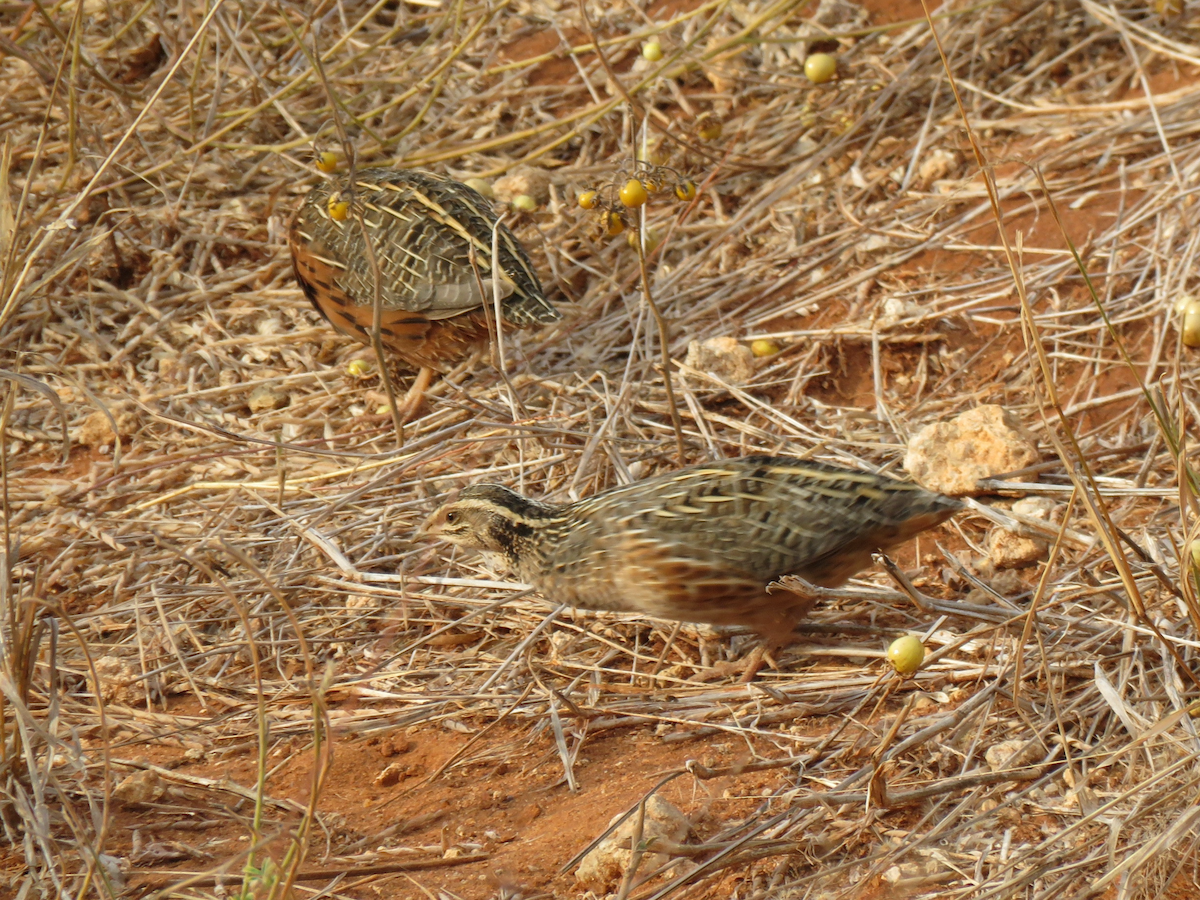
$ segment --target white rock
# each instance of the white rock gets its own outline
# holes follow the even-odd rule
[[[631,861],[631,841],[638,815],[636,810],[632,815],[583,858],[576,872],[576,881],[595,891],[605,891],[619,885]],[[678,843],[685,840],[690,830],[690,822],[677,807],[655,794],[646,803],[642,834],[643,846],[656,838]],[[639,868],[639,873],[649,873],[665,864],[670,858],[664,853],[646,852],[642,858]]]
[[[270,336],[282,333],[283,329],[283,325],[279,318],[275,316],[266,316],[257,323],[256,330],[259,335]]]
[[[861,257],[862,256],[874,254],[889,249],[894,246],[894,241],[890,236],[879,234],[870,234],[864,239],[858,242],[854,249],[856,254]]]
[[[976,481],[1033,465],[1039,458],[1036,441],[1020,424],[1012,414],[997,405],[982,405],[946,422],[927,425],[909,441],[904,466],[916,482],[928,489],[954,495],[979,493]]]
[[[1022,535],[1000,528],[995,528],[988,537],[988,561],[994,570],[1021,568],[1035,563],[1047,557],[1048,542],[1044,539]],[[1012,511],[1019,516],[1049,522],[1054,521],[1059,505],[1049,498],[1033,496],[1020,499],[1012,503]]]
[[[1049,522],[1054,521],[1058,505],[1048,497],[1030,496],[1015,501],[1012,506],[1012,511],[1017,514]]]
[[[82,444],[95,448],[114,445],[119,436],[131,436],[138,428],[138,419],[131,405],[124,402],[108,403],[108,411],[116,423],[116,429],[113,428],[113,423],[104,411],[97,410],[89,415],[81,425],[78,438]]]
[[[711,374],[730,384],[743,384],[751,380],[754,374],[753,355],[749,348],[732,337],[724,336],[689,342],[687,357],[685,361],[688,366]],[[714,386],[710,383],[706,383],[709,388]]]
[[[130,803],[148,803],[155,802],[161,799],[165,792],[166,786],[158,774],[151,770],[143,770],[129,775],[114,787],[113,796],[118,800]]]
[[[510,173],[496,180],[492,186],[493,193],[496,199],[505,203],[511,203],[514,198],[520,195],[527,195],[533,198],[539,206],[546,204],[549,199],[550,176],[545,170],[524,166],[515,169]]]
[[[989,536],[988,549],[988,560],[994,569],[1009,569],[1020,568],[1031,565],[1044,558],[1047,552],[1047,544],[1042,541],[1019,535],[1001,528],[994,528]]]
[[[257,413],[281,408],[288,403],[288,395],[275,390],[267,385],[260,385],[251,392],[247,405],[252,413]]]
[[[908,302],[896,297],[888,297],[881,303],[881,312],[876,321],[879,328],[890,328],[897,324],[902,318],[919,312],[919,307],[915,304]]]
[[[958,170],[960,163],[959,155],[954,151],[939,148],[931,151],[923,158],[917,169],[918,179],[926,185],[932,184],[934,181],[945,178]]]
[[[99,697],[105,702],[117,702],[125,704],[136,703],[140,698],[140,691],[136,688],[137,675],[131,665],[121,658],[115,656],[107,655],[97,659],[94,664],[96,676],[94,681],[89,674],[89,686],[93,694]]]
[[[985,750],[985,760],[990,768],[994,771],[1000,771],[1025,765],[1035,759],[1037,754],[1037,745],[1028,741],[1015,739],[998,742]]]

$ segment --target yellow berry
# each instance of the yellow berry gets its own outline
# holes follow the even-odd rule
[[[373,368],[368,360],[361,358],[352,359],[347,365],[346,370],[347,375],[356,378],[360,378],[369,374]]]
[[[696,185],[690,181],[685,181],[675,185],[675,195],[682,201],[689,202],[695,199],[696,193]]]
[[[339,194],[334,194],[329,197],[328,204],[328,211],[330,218],[339,222],[344,221],[349,217],[350,207],[349,201],[342,199]]]
[[[588,210],[593,209],[597,206],[598,200],[598,193],[594,190],[587,190],[580,194],[577,201],[580,207]]]
[[[619,212],[612,210],[605,213],[604,225],[607,236],[614,237],[622,233],[625,228],[625,223]]]
[[[901,637],[892,642],[887,651],[887,657],[899,674],[907,676],[916,672],[921,667],[926,653],[920,638],[910,634]]]
[[[1182,312],[1182,322],[1181,331],[1183,345],[1190,347],[1200,347],[1200,300],[1190,299],[1184,306]]]
[[[656,62],[662,59],[663,55],[663,51],[660,43],[656,40],[651,40],[644,43],[642,47],[642,54],[645,59],[651,62]]]
[[[619,195],[621,201],[626,207],[633,208],[637,208],[642,206],[648,201],[648,195],[646,190],[642,183],[636,179],[630,179],[626,183],[620,190]]]
[[[804,65],[804,74],[813,84],[822,84],[831,80],[837,72],[837,59],[828,53],[812,53],[806,59]]]
[[[780,352],[780,346],[774,341],[767,339],[757,339],[751,342],[750,348],[753,355],[760,358],[774,355]]]
[[[328,151],[324,151],[316,154],[316,160],[315,164],[319,171],[328,174],[333,172],[337,169],[338,159],[335,153]]]
[[[721,122],[711,117],[708,117],[701,120],[697,131],[698,136],[703,140],[707,142],[718,140],[723,135],[723,127]]]
[[[524,212],[534,212],[538,207],[536,200],[531,196],[527,194],[519,194],[512,199],[512,205],[514,208]]]
[[[655,251],[661,242],[661,237],[656,229],[651,226],[646,229],[643,252],[647,255]],[[627,234],[627,241],[631,249],[636,250],[638,246],[640,235],[637,230],[630,230]]]
[[[487,181],[481,178],[468,178],[463,183],[478,193],[486,199],[494,199],[494,193],[491,184]]]

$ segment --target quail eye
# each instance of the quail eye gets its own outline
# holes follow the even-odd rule
[[[459,517],[458,511],[449,511],[446,515],[445,522],[449,525],[456,523]]]

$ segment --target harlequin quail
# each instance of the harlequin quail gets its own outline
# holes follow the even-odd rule
[[[815,601],[787,591],[768,593],[767,585],[784,575],[797,575],[821,587],[835,587],[871,564],[871,553],[899,543],[946,520],[963,506],[955,499],[886,477],[789,457],[757,455],[697,465],[611,489],[571,504],[557,505],[529,499],[497,484],[468,486],[430,517],[418,534],[499,555],[517,577],[541,590],[550,600],[584,608],[642,613],[672,620],[751,626],[771,645],[781,646]]]
[[[418,400],[435,369],[441,371],[489,340],[488,316],[492,305],[493,230],[497,235],[501,317],[518,328],[561,318],[544,296],[540,282],[522,245],[505,225],[499,224],[489,202],[473,189],[449,178],[421,171],[371,168],[357,172],[352,180],[319,183],[307,195],[291,223],[288,237],[296,279],[312,304],[336,330],[370,345],[375,316],[376,278],[380,308],[380,342],[407,363],[422,369],[414,389]]]

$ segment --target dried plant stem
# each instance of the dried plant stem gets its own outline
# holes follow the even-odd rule
[[[653,315],[657,327],[661,359],[661,371],[668,408],[675,436],[678,459],[681,465],[687,464],[681,418],[672,384],[673,370],[670,354],[670,333],[668,324],[652,295],[641,233],[635,242],[639,261],[643,297]]]

